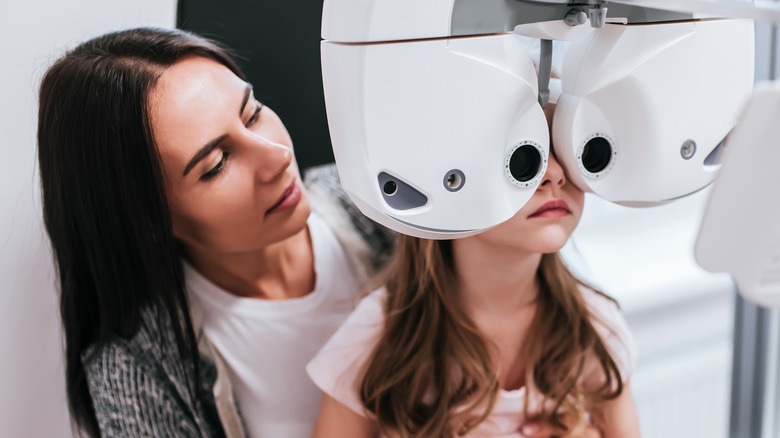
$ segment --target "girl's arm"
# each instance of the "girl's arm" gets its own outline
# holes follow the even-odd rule
[[[591,413],[592,422],[601,429],[603,438],[639,438],[640,436],[638,417],[636,408],[630,386],[627,382],[623,387],[622,394],[615,399],[607,401],[594,408]]]
[[[557,427],[551,423],[537,420],[531,420],[523,425],[520,431],[526,438],[552,438],[564,436],[566,432],[566,430]],[[595,426],[587,425],[581,435],[578,435],[578,438],[603,438],[602,434]]]
[[[312,438],[373,438],[377,436],[377,426],[375,422],[369,418],[358,414],[343,404],[327,394],[323,394],[323,398]]]

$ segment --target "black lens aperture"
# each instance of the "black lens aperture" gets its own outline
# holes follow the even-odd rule
[[[518,147],[511,155],[509,163],[509,169],[512,176],[518,181],[523,182],[527,182],[536,177],[539,171],[541,162],[541,156],[539,150],[534,146],[526,144]]]
[[[582,162],[583,166],[587,171],[596,174],[606,169],[610,163],[613,152],[612,145],[606,138],[600,137],[594,137],[587,142],[583,149],[582,156]]]
[[[397,183],[394,181],[390,180],[385,183],[383,187],[383,190],[386,195],[390,196],[394,195],[397,191]]]

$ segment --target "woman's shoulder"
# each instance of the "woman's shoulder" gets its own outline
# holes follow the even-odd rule
[[[140,324],[131,336],[116,335],[85,350],[81,356],[87,385],[101,431],[109,435],[143,435],[154,430],[162,431],[183,428],[197,435],[207,431],[218,431],[222,428],[212,414],[214,401],[203,397],[210,393],[210,389],[216,379],[216,369],[212,363],[201,356],[200,364],[201,404],[191,401],[188,378],[194,367],[186,367],[179,358],[170,321],[152,308],[146,307],[141,310]]]
[[[341,185],[335,164],[328,164],[307,169],[304,173],[304,178],[312,207],[316,211],[331,224],[333,229],[343,233],[344,227],[339,222],[341,217],[350,225],[350,229],[355,231],[364,245],[369,249],[370,270],[375,271],[385,264],[393,250],[397,236],[395,232],[373,221],[361,213],[343,189]],[[339,236],[342,241],[349,241],[349,236]]]
[[[101,342],[92,345],[80,354],[85,371],[90,378],[90,386],[99,387],[110,379],[127,378],[127,386],[141,381],[131,379],[132,375],[140,373],[150,381],[158,380],[172,385],[177,392],[185,392],[189,374],[195,367],[185,365],[180,358],[172,323],[166,313],[158,311],[153,306],[145,306],[140,311],[139,324],[129,337],[116,334]],[[200,354],[201,376],[205,376],[207,381],[213,373],[214,364]]]
[[[111,401],[121,403],[131,401],[140,393],[148,390],[149,386],[156,386],[165,380],[161,371],[162,366],[159,360],[161,350],[155,344],[148,344],[142,340],[144,336],[127,338],[119,336],[114,336],[98,344],[93,345],[80,354],[90,394],[94,403],[103,404]]]
[[[162,355],[163,350],[162,341],[170,337],[167,331],[171,330],[170,336],[174,334],[169,326],[152,307],[147,306],[140,309],[140,316],[137,327],[131,330],[132,334],[128,336],[115,334],[108,338],[95,343],[84,351],[81,356],[84,367],[88,369],[107,362],[111,364],[112,358],[136,362],[140,364],[151,364],[158,363]]]

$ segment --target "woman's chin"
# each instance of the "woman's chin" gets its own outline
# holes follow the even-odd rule
[[[229,253],[240,253],[257,251],[283,241],[305,231],[308,223],[308,219],[311,213],[311,209],[307,201],[302,202],[298,205],[284,217],[282,221],[266,221],[261,229],[256,228],[252,230],[251,235],[238,236],[234,235],[230,237],[212,245],[211,249],[218,252]]]

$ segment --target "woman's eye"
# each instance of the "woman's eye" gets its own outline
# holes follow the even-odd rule
[[[229,152],[223,152],[222,156],[219,162],[211,169],[200,177],[199,180],[206,181],[210,180],[219,174],[223,169],[226,161],[229,155]]]
[[[250,127],[259,120],[260,113],[263,107],[262,103],[257,102],[253,113],[249,120],[247,121],[246,126],[246,127]]]

